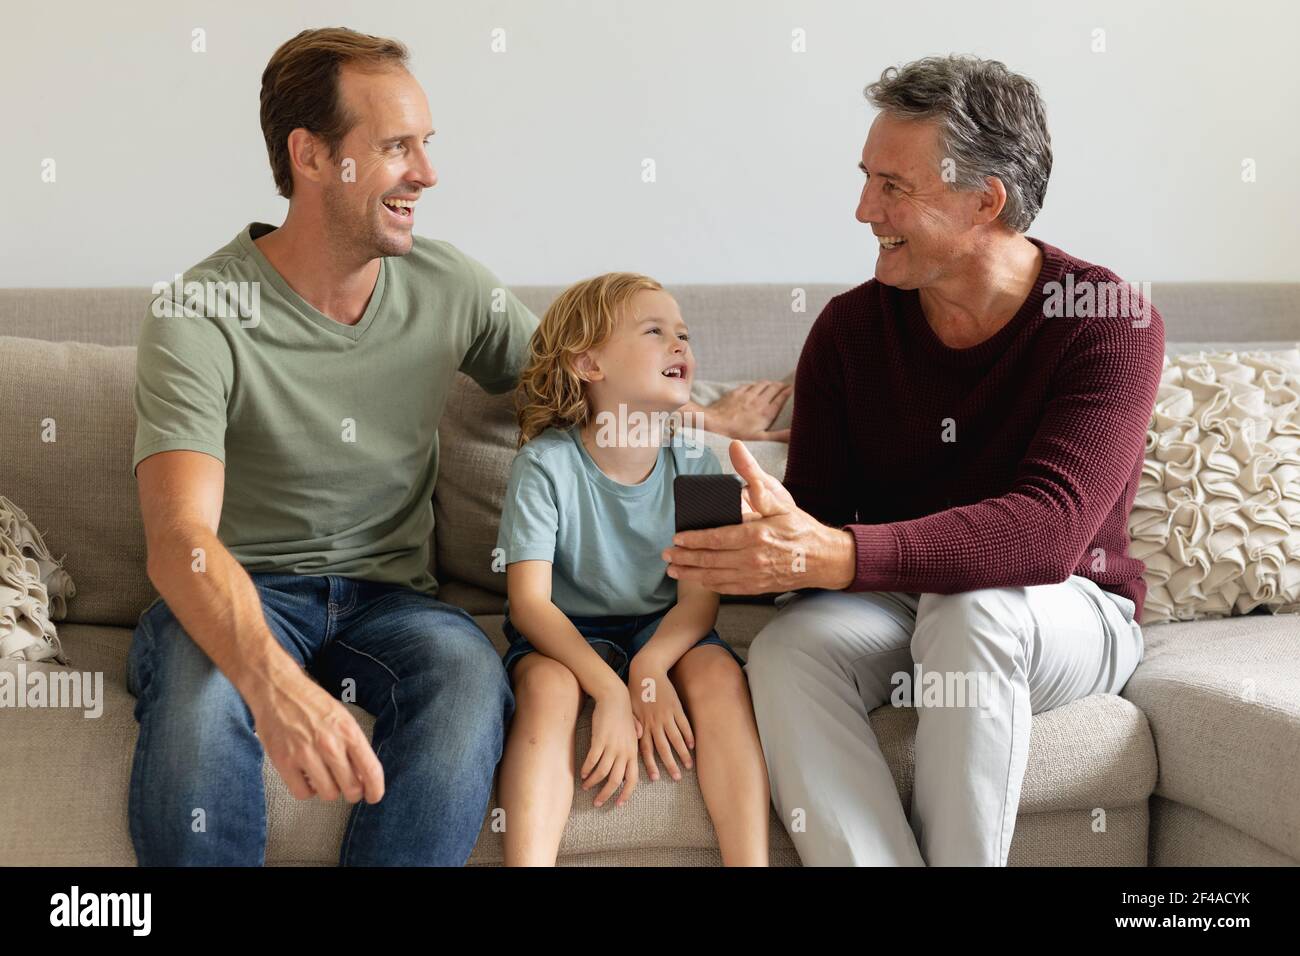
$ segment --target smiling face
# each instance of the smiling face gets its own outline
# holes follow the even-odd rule
[[[902,119],[883,112],[874,120],[863,148],[859,166],[866,177],[855,218],[871,226],[879,245],[874,277],[883,284],[903,289],[917,289],[937,283],[950,274],[954,267],[975,246],[977,226],[990,220],[987,211],[980,211],[985,192],[957,190],[945,178],[938,125],[931,121]]]
[[[585,369],[590,392],[598,409],[615,409],[620,402],[633,409],[673,411],[689,401],[695,365],[689,342],[688,331],[674,298],[665,291],[641,290],[635,293],[624,308],[609,339],[600,346],[586,352],[579,366]]]
[[[418,82],[405,69],[368,72],[344,66],[339,75],[339,96],[344,109],[356,122],[344,138],[331,165],[318,179],[325,228],[332,240],[354,249],[361,259],[403,255],[412,250],[416,200],[437,182],[437,175],[425,150],[434,132],[426,98]],[[351,173],[344,164],[350,158],[356,164]]]

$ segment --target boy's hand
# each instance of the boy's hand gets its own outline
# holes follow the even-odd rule
[[[622,790],[615,805],[623,808],[638,783],[637,757],[637,739],[642,733],[642,725],[634,716],[626,690],[620,681],[596,695],[593,715],[591,745],[581,769],[582,788],[585,792],[603,780],[605,784],[595,797],[594,806],[599,807],[622,785]]]
[[[628,691],[633,712],[644,728],[640,738],[640,752],[651,780],[659,780],[659,773],[654,754],[657,749],[674,781],[681,780],[681,773],[673,756],[674,748],[688,770],[694,766],[690,751],[695,745],[693,733],[677,693],[668,676],[667,667],[643,651],[633,659],[629,670]]]

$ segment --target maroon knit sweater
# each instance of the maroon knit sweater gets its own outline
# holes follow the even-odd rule
[[[986,342],[962,350],[945,346],[934,333],[921,310],[918,294],[871,281],[831,299],[809,332],[796,372],[792,435],[784,483],[800,507],[823,522],[852,531],[856,545],[856,574],[848,590],[954,593],[984,588],[1057,583],[1076,573],[1134,601],[1140,618],[1146,593],[1143,562],[1129,556],[1128,517],[1137,489],[1164,350],[1163,320],[1153,306],[1144,317],[1133,306],[1117,315],[1105,294],[1091,310],[1084,295],[1114,288],[1087,283],[1121,283],[1114,274],[1031,238],[1044,254],[1035,288],[1012,320]]]

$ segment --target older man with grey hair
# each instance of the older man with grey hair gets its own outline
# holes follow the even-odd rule
[[[753,642],[747,668],[776,806],[805,864],[1006,865],[1027,758],[1032,715],[1092,693],[1119,693],[1142,657],[1143,563],[1130,555],[1126,523],[1136,492],[1164,348],[1161,316],[1113,273],[1024,234],[1042,206],[1052,163],[1044,106],[1036,86],[998,62],[944,56],[889,69],[865,93],[878,111],[858,163],[865,178],[856,213],[879,242],[874,279],[832,299],[812,327],[798,364],[790,452],[784,485],[761,471],[741,443],[733,442],[730,456],[745,481],[745,522],[728,528],[680,533],[665,553],[670,575],[738,595],[781,592],[780,611]],[[887,701],[917,708],[914,789],[909,819],[867,717]]]

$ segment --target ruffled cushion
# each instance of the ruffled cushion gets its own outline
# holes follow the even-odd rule
[[[26,514],[4,496],[0,496],[0,659],[20,659],[34,661],[53,659],[66,663],[53,621],[62,619],[66,615],[67,601],[77,593],[72,580],[62,566],[62,559],[56,561],[49,552],[39,532],[30,522]]]
[[[1142,624],[1245,613],[1262,606],[1276,612],[1300,610],[1300,346],[1282,351],[1214,351],[1166,357],[1149,432],[1142,476],[1129,523],[1132,555],[1146,562],[1147,595]]]

